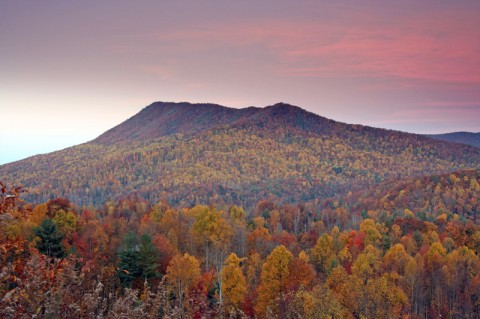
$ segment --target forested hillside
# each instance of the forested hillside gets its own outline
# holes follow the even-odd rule
[[[29,188],[27,200],[38,203],[57,197],[65,197],[79,205],[99,206],[109,199],[116,200],[134,193],[152,203],[165,198],[172,206],[187,207],[200,203],[235,204],[250,209],[261,199],[274,199],[283,203],[297,203],[326,198],[376,185],[385,180],[396,180],[407,177],[446,173],[461,169],[480,167],[480,149],[469,146],[438,141],[417,135],[334,122],[290,105],[278,104],[264,108],[231,109],[216,105],[204,104],[194,105],[186,103],[154,103],[135,116],[91,142],[49,154],[36,156],[22,161],[0,166],[0,176],[4,181]]]
[[[105,202],[101,209],[82,209],[65,199],[59,198],[35,205],[22,201],[22,189],[2,185],[0,209],[0,318],[11,318],[309,318],[478,318],[480,314],[480,237],[479,214],[480,174],[478,170],[430,176],[381,185],[377,188],[330,199],[292,205],[267,200],[259,201],[250,213],[237,206],[223,205],[199,205],[189,208],[174,207],[163,201],[152,204],[137,196]]]
[[[426,135],[428,136],[437,139],[452,142],[465,144],[480,147],[480,133],[462,132],[455,132],[453,133],[440,134],[432,135]]]
[[[480,148],[437,140],[417,135],[335,122],[286,104],[238,110],[210,104],[154,103],[135,116],[90,142],[60,151],[0,166],[0,318],[7,318],[330,318],[480,318]]]

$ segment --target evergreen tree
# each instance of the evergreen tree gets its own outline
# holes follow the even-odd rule
[[[130,232],[125,235],[123,246],[119,249],[118,253],[119,265],[118,263],[119,271],[119,275],[122,286],[127,287],[131,287],[133,280],[141,274],[141,270],[139,268],[138,259],[139,251],[138,238],[134,233]]]
[[[125,287],[131,287],[134,280],[138,278],[147,279],[159,276],[158,275],[157,270],[158,267],[156,262],[159,252],[153,244],[149,235],[145,234],[142,237],[139,244],[138,238],[135,234],[130,232],[125,236],[123,248],[122,246],[118,251],[119,263],[119,275],[121,283]]]
[[[37,247],[41,253],[46,255],[49,257],[63,258],[65,255],[65,247],[62,242],[64,235],[62,232],[60,232],[55,224],[51,219],[48,218],[43,220],[40,226],[34,229],[35,235],[39,237],[40,241],[38,242]]]
[[[158,267],[157,263],[156,263],[159,253],[155,246],[153,244],[151,238],[148,234],[144,234],[141,239],[140,247],[138,257],[138,265],[141,272],[141,277],[146,279],[156,277],[158,277],[157,269]]]

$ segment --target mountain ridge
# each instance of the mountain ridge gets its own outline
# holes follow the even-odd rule
[[[480,168],[480,149],[470,146],[436,140],[420,135],[337,122],[285,103],[279,103],[263,108],[234,109],[212,104],[169,103],[157,102],[145,108],[134,116],[89,142],[63,150],[0,166],[0,180],[29,188],[28,201],[40,202],[56,197],[66,197],[80,205],[100,205],[109,199],[116,199],[134,193],[154,203],[163,198],[176,205],[184,206],[215,201],[241,205],[250,209],[261,198],[276,198],[287,203],[295,203],[324,198],[371,186],[386,180],[431,174],[447,173],[455,170]]]
[[[480,132],[476,133],[472,132],[460,131],[459,132],[455,132],[440,134],[432,134],[424,135],[431,138],[432,138],[449,142],[453,142],[458,143],[469,145],[477,147],[480,147]]]
[[[131,140],[150,139],[179,133],[187,135],[194,134],[210,129],[229,125],[243,127],[250,125],[265,127],[269,124],[266,120],[273,116],[281,118],[281,124],[290,124],[286,122],[295,118],[301,126],[303,120],[308,120],[311,127],[311,122],[320,120],[334,122],[297,106],[281,102],[261,108],[252,106],[245,108],[232,108],[216,104],[208,103],[168,102],[154,102],[132,117],[97,137],[93,142],[108,144]]]
[[[133,140],[155,138],[178,133],[188,134],[197,132],[210,128],[215,125],[229,122],[232,116],[240,114],[244,111],[234,109],[215,104],[204,103],[194,104],[183,102],[178,103],[168,102],[154,102],[132,117],[102,134],[92,141],[99,143],[108,144]],[[197,125],[193,127],[185,127],[195,119]],[[205,124],[206,119],[210,120]]]
[[[308,133],[336,135],[343,136],[345,132],[362,131],[381,131],[387,134],[400,134],[415,135],[423,138],[423,135],[395,130],[379,128],[358,124],[349,124],[329,119],[289,103],[280,102],[264,107],[258,107],[252,106],[244,108],[234,108],[212,103],[164,102],[154,102],[141,110],[140,112],[97,137],[92,142],[103,144],[109,144],[139,140],[154,139],[169,135],[179,134],[188,135],[197,134],[206,130],[228,126],[243,128],[254,126],[263,129],[275,129],[282,125]]]

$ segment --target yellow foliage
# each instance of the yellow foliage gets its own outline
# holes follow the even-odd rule
[[[247,292],[247,286],[246,279],[244,275],[240,266],[241,260],[235,253],[231,253],[227,258],[225,262],[225,265],[222,270],[222,292],[226,299],[227,304],[231,304],[233,307],[238,308],[243,301]]]
[[[261,275],[261,283],[258,289],[258,301],[256,309],[260,317],[264,318],[268,307],[272,312],[278,315],[279,313],[279,306],[278,299],[283,297],[281,292],[286,292],[286,285],[290,270],[289,265],[293,258],[293,255],[285,246],[281,245],[276,247],[268,257],[263,265]]]

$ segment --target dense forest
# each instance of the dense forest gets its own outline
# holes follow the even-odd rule
[[[101,207],[106,201],[117,200],[135,193],[152,204],[164,199],[177,208],[212,202],[241,206],[251,211],[261,199],[273,199],[278,202],[294,204],[317,199],[323,200],[337,194],[348,194],[382,182],[410,177],[445,173],[463,169],[476,169],[480,167],[480,148],[435,140],[418,135],[335,122],[290,105],[279,104],[264,108],[252,108],[237,110],[209,104],[194,105],[186,103],[154,103],[130,119],[102,135],[94,141],[60,151],[0,166],[0,177],[9,184],[20,185],[30,188],[25,199],[35,203],[45,202],[56,197],[65,197],[80,206]]]
[[[90,142],[63,150],[0,166],[0,318],[426,318],[480,318],[480,148],[437,140],[418,135],[335,122],[286,104],[238,110],[210,104],[154,103],[133,117]]]
[[[22,200],[28,190],[2,185],[0,232],[0,316],[6,318],[254,318],[478,318],[480,314],[480,226],[479,221],[480,171],[471,170],[382,184],[375,189],[294,205],[267,200],[259,201],[250,212],[237,206],[213,205],[196,205],[189,208],[176,208],[163,201],[152,204],[137,195],[105,203],[100,209],[81,208],[64,198],[57,198],[35,205]]]

